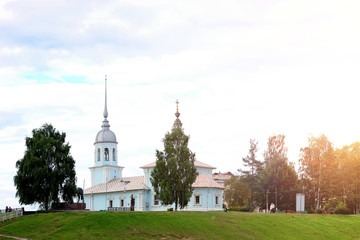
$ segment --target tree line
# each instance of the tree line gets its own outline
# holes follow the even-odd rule
[[[240,176],[234,176],[226,182],[225,199],[229,207],[242,206],[252,212],[255,207],[268,208],[267,203],[274,203],[277,209],[282,210],[295,210],[296,198],[296,193],[305,193],[305,207],[308,212],[334,211],[340,208],[352,213],[358,214],[360,201],[359,188],[360,166],[360,143],[358,142],[335,149],[333,145],[324,134],[317,137],[309,137],[307,146],[300,149],[299,168],[296,172],[294,163],[290,161],[287,156],[287,148],[285,144],[285,135],[277,135],[269,137],[266,149],[263,154],[263,161],[257,157],[258,147],[258,142],[251,138],[250,145],[248,156],[242,158],[243,167],[239,170]]]

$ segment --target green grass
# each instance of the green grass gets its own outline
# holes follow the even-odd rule
[[[231,212],[114,212],[89,212],[85,213],[56,213],[40,214],[23,217],[0,224],[0,234],[36,239],[327,239],[360,239],[360,216],[350,215],[314,215],[306,214],[302,215],[290,214],[255,214]]]

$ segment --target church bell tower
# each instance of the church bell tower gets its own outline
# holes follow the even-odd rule
[[[89,168],[91,172],[91,186],[99,184],[105,183],[115,178],[122,177],[122,173],[123,167],[118,166],[117,147],[117,143],[115,134],[110,130],[110,125],[107,119],[108,115],[107,106],[107,79],[105,75],[105,104],[104,111],[103,115],[104,119],[102,123],[102,130],[97,133],[94,144],[95,148],[93,166]]]

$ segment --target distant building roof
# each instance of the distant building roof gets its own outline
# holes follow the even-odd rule
[[[192,187],[197,188],[219,188],[224,189],[224,187],[222,186],[207,175],[202,173],[200,173],[197,177],[195,181],[192,185]]]
[[[233,175],[231,172],[222,173],[220,172],[218,173],[213,173],[213,175],[212,176],[214,180],[222,186],[225,186],[225,182],[230,179]]]
[[[216,169],[216,167],[214,167],[205,163],[195,160],[194,165],[196,166],[194,167],[201,168]],[[156,163],[157,162],[154,162],[147,164],[139,168],[151,168],[155,167]]]
[[[220,173],[221,172],[217,173],[213,173],[213,178],[216,180],[227,180],[231,178],[231,176],[232,176],[234,175],[230,172],[224,173]]]
[[[128,191],[133,190],[150,190],[150,188],[144,184],[144,176],[137,176],[135,177],[130,177],[116,178],[112,180],[110,180],[107,184],[105,183],[96,185],[92,187],[85,189],[84,194],[100,193],[111,192]]]
[[[214,175],[228,175],[232,176],[233,174],[230,172],[223,173],[219,172],[220,173],[214,173]]]

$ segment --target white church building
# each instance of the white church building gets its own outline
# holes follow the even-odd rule
[[[175,204],[163,206],[157,197],[150,180],[152,170],[155,166],[155,162],[150,163],[141,167],[144,172],[144,176],[123,177],[122,174],[123,167],[118,165],[117,143],[116,136],[110,129],[109,121],[108,120],[106,79],[105,81],[105,100],[104,119],[102,123],[102,130],[97,133],[94,144],[95,148],[94,155],[93,166],[89,168],[91,172],[91,187],[84,190],[84,199],[87,208],[92,211],[109,210],[129,210],[131,202],[131,195],[135,200],[135,211],[165,211],[170,208],[174,208]],[[199,211],[222,210],[223,198],[223,190],[225,188],[213,180],[212,175],[212,171],[216,168],[200,161],[195,161],[195,166],[199,174],[192,186],[194,189],[193,194],[187,206],[183,210],[194,211]],[[174,125],[183,126],[179,118],[180,114],[177,109]]]

